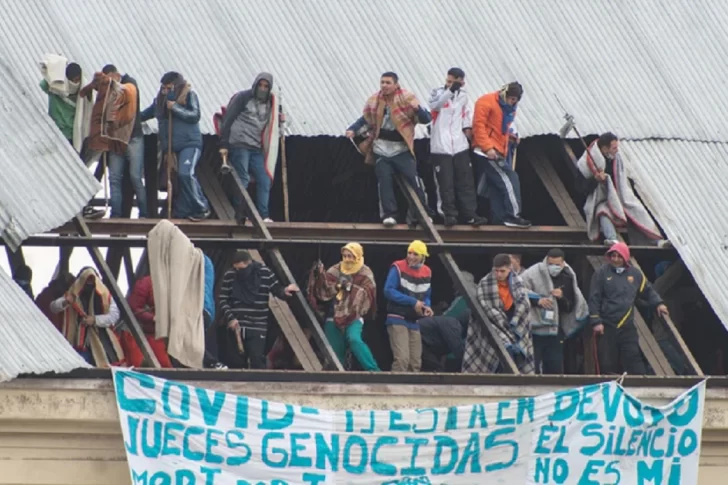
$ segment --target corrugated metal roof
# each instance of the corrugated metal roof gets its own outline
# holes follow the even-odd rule
[[[6,272],[0,269],[0,342],[2,346],[0,353],[0,382],[10,380],[21,374],[41,374],[50,372],[63,373],[82,367],[90,367],[76,352],[33,302],[11,278]]]
[[[640,196],[653,213],[672,242],[721,321],[728,327],[728,300],[726,300],[728,267],[728,225],[725,218],[728,213],[728,196],[725,179],[728,174],[728,144],[669,140],[659,141],[625,141],[620,146],[626,159],[628,171],[635,180]]]
[[[65,223],[78,213],[93,195],[98,192],[100,186],[43,109],[44,104],[36,99],[36,83],[29,89],[24,82],[16,76],[15,68],[8,65],[6,60],[0,58],[0,193],[0,236],[13,250],[28,236],[46,231]]]
[[[460,0],[451,4],[436,0],[369,0],[365,2],[270,0],[165,1],[127,0],[122,4],[109,0],[1,0],[0,38],[18,74],[25,80],[31,96],[41,103],[43,94],[34,88],[38,80],[37,62],[45,52],[59,52],[79,62],[88,72],[111,62],[138,79],[143,99],[150,102],[158,87],[158,79],[166,70],[180,70],[201,96],[203,131],[212,132],[211,116],[236,90],[247,87],[259,70],[271,71],[282,86],[290,133],[303,135],[340,134],[359,115],[366,97],[377,89],[379,74],[387,69],[400,73],[402,85],[422,98],[443,81],[446,70],[456,64],[465,69],[469,91],[475,95],[491,91],[516,78],[526,87],[519,116],[519,128],[524,136],[558,132],[563,114],[553,94],[558,95],[585,133],[598,133],[610,129],[629,139],[672,138],[708,141],[728,141],[724,115],[728,110],[728,97],[714,95],[728,75],[722,47],[728,44],[728,3],[723,0],[662,0],[560,1],[524,0],[508,3],[492,0]]]

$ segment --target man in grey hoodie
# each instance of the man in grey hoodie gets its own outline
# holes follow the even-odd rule
[[[279,116],[277,99],[273,93],[273,77],[270,73],[262,72],[256,77],[251,89],[239,92],[232,98],[225,111],[220,132],[220,152],[224,157],[229,153],[231,163],[241,180],[243,185],[247,190],[251,175],[256,179],[256,194],[255,201],[257,210],[265,222],[272,222],[269,216],[268,203],[277,161],[278,145]],[[237,208],[240,201],[233,201]]]

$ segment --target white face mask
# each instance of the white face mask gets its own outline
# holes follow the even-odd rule
[[[563,268],[561,265],[551,264],[549,265],[548,266],[548,270],[549,274],[551,277],[555,277],[559,275],[562,272]]]
[[[620,274],[624,272],[625,268],[623,267],[615,267],[615,270],[617,274]]]
[[[80,89],[80,84],[82,83],[76,83],[69,81],[68,82],[68,93],[71,95],[77,94]]]

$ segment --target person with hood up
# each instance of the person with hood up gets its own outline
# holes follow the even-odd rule
[[[425,258],[429,256],[425,243],[416,239],[409,245],[406,258],[393,263],[385,282],[384,295],[388,302],[386,324],[393,356],[392,372],[419,372],[421,368],[422,356],[422,346],[420,330],[418,320],[422,317],[432,317],[434,313],[431,307],[431,269],[425,265]]]
[[[160,89],[154,101],[140,114],[143,122],[156,117],[158,125],[158,136],[160,149],[165,155],[168,150],[170,118],[172,125],[171,130],[172,134],[171,147],[177,161],[177,177],[173,192],[174,204],[172,217],[187,218],[195,222],[210,217],[209,203],[203,193],[195,172],[202,153],[203,142],[199,124],[201,115],[198,96],[192,89],[191,85],[180,73],[172,71],[164,74],[160,81]]]
[[[503,224],[509,227],[526,228],[531,227],[531,222],[520,216],[522,208],[519,178],[513,167],[513,154],[517,139],[512,130],[517,111],[517,106],[523,94],[523,89],[520,83],[512,82],[503,86],[500,90],[483,95],[476,101],[472,126],[474,152],[476,163],[483,170],[488,188],[488,193],[493,224]]]
[[[565,261],[565,254],[561,249],[555,248],[549,251],[544,260],[526,269],[520,276],[529,292],[531,303],[531,331],[533,339],[536,374],[564,374],[564,361],[563,340],[577,334],[588,321],[588,308],[587,303],[579,288],[574,271]]]
[[[271,293],[280,299],[287,299],[300,289],[294,284],[283,287],[271,269],[261,263],[253,260],[249,252],[241,250],[236,253],[233,259],[233,267],[224,274],[219,295],[220,310],[228,330],[227,340],[225,344],[228,357],[238,354],[235,341],[240,337],[245,355],[241,362],[226,362],[230,367],[239,368],[266,369],[266,355],[265,350],[269,312],[269,297]]]
[[[251,89],[236,93],[225,110],[220,131],[220,152],[223,157],[229,155],[230,161],[246,190],[251,180],[250,174],[255,178],[256,194],[255,201],[257,210],[265,222],[273,222],[269,213],[269,199],[277,162],[279,146],[279,124],[285,120],[280,116],[278,100],[273,91],[273,75],[264,71],[255,78]],[[237,209],[240,200],[232,200]]]
[[[669,315],[668,309],[661,298],[641,271],[630,264],[630,251],[628,245],[617,241],[606,253],[607,263],[603,264],[592,276],[589,295],[589,306],[590,320],[597,343],[596,342],[600,374],[619,374],[621,369],[629,374],[643,375],[647,372],[639,347],[637,329],[634,321],[635,303],[637,299],[642,300],[655,309],[659,317],[663,318]]]
[[[529,322],[530,304],[527,291],[521,278],[512,271],[510,256],[506,254],[499,254],[494,257],[492,270],[479,282],[476,293],[477,299],[496,332],[495,337],[501,341],[520,372],[526,374],[534,374],[534,362],[533,347]],[[501,368],[500,358],[489,342],[483,323],[474,320],[468,327],[465,352],[463,360],[463,372],[472,373],[497,373]]]
[[[63,296],[51,302],[50,311],[57,314],[63,313],[62,334],[73,347],[88,363],[97,367],[108,367],[112,365],[121,365],[125,363],[124,356],[120,342],[113,329],[119,319],[120,313],[118,308],[109,291],[94,268],[86,267],[79,274],[71,286]]]
[[[415,127],[417,123],[425,124],[431,122],[431,116],[420,104],[415,95],[401,88],[397,74],[393,72],[385,72],[380,79],[380,90],[369,98],[364,107],[362,116],[347,129],[346,136],[352,140],[360,132],[367,132],[366,138],[357,148],[365,155],[365,164],[374,165],[378,183],[380,206],[380,216],[384,226],[391,227],[397,224],[398,209],[394,190],[395,174],[399,174],[412,186],[425,209],[429,210],[421,181],[418,176],[414,149]],[[408,217],[408,222],[417,221],[411,208]]]
[[[75,279],[73,275],[69,273],[63,273],[58,275],[55,279],[51,280],[47,287],[43,289],[35,299],[36,305],[58,330],[62,332],[63,320],[63,315],[60,313],[55,313],[51,311],[51,303],[55,300],[62,297],[73,283]]]
[[[477,202],[470,153],[470,141],[472,137],[472,117],[468,95],[464,88],[465,82],[465,72],[459,68],[451,68],[447,74],[445,85],[432,91],[429,102],[429,107],[432,113],[432,119],[430,143],[431,149],[430,161],[433,166],[437,183],[438,205],[444,217],[444,226],[451,227],[458,223],[458,215],[466,223],[475,226],[486,224],[488,220],[476,214]]]
[[[318,301],[332,302],[325,321],[324,330],[327,338],[342,365],[346,362],[346,349],[349,348],[363,369],[367,371],[381,371],[368,346],[362,339],[362,332],[365,319],[376,316],[376,285],[373,273],[369,267],[365,265],[362,245],[351,241],[341,249],[341,261],[325,271],[322,262],[318,261],[311,274],[308,289],[309,299],[314,307],[318,306]]]

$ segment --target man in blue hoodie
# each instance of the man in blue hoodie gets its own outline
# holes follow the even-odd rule
[[[270,191],[275,173],[279,144],[279,107],[277,98],[273,93],[273,75],[263,71],[256,77],[251,89],[238,92],[231,100],[227,106],[220,130],[220,154],[224,157],[229,154],[231,163],[238,175],[244,187],[248,188],[251,173],[255,179],[256,187],[255,205],[261,217],[266,222],[272,222],[268,209]],[[240,201],[235,198],[232,203],[238,208]]]
[[[209,204],[203,193],[195,173],[202,151],[203,144],[199,124],[201,115],[199,101],[196,93],[191,90],[191,86],[180,73],[171,71],[162,76],[160,90],[154,102],[140,114],[143,122],[156,117],[158,124],[158,137],[163,154],[168,150],[168,135],[170,119],[172,124],[172,150],[176,156],[178,170],[174,196],[173,216],[177,218],[188,218],[196,222],[210,216]]]

